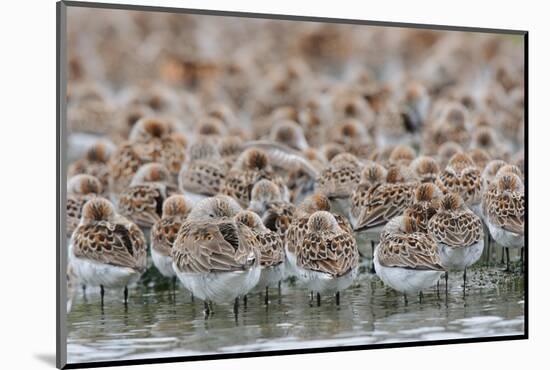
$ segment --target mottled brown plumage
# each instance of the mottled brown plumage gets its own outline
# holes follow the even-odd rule
[[[437,245],[434,239],[426,234],[418,232],[414,232],[409,234],[398,234],[390,236],[382,240],[377,248],[378,260],[380,264],[386,267],[398,267],[417,270],[428,270],[445,271],[441,265],[437,250]]]
[[[111,149],[106,143],[99,141],[88,149],[84,158],[77,160],[69,165],[67,172],[68,177],[72,177],[79,174],[87,174],[96,177],[101,182],[102,188],[102,195],[106,195],[109,187],[109,175],[108,160],[111,153]]]
[[[431,157],[426,156],[422,156],[415,159],[410,165],[410,169],[413,175],[417,178],[419,182],[424,183],[426,182],[433,183],[435,182],[439,174],[440,170],[439,166],[436,160]]]
[[[415,159],[416,155],[414,149],[407,145],[397,145],[392,151],[389,157],[388,161],[389,165],[400,165],[407,166]]]
[[[466,153],[458,153],[453,156],[446,168],[440,175],[436,182],[436,183],[445,194],[455,192],[459,194],[468,206],[479,204],[481,200],[481,191],[482,187],[480,170],[475,165],[472,159]]]
[[[97,198],[85,204],[81,223],[72,235],[72,250],[75,257],[84,258],[96,262],[115,266],[131,268],[139,272],[144,272],[146,265],[146,245],[145,238],[142,232],[136,225],[121,217],[116,215],[113,206],[105,199]]]
[[[66,236],[70,237],[78,225],[79,225],[82,214],[82,208],[89,200],[93,199],[98,195],[94,194],[87,194],[83,195],[67,195],[66,212],[66,221],[67,225],[66,232]]]
[[[483,196],[482,209],[487,221],[505,230],[518,234],[524,234],[525,202],[523,184],[518,176],[512,173],[505,173],[498,176]]]
[[[263,267],[270,267],[275,266],[284,262],[285,254],[282,236],[275,232],[265,227],[258,215],[250,211],[240,211],[235,217],[235,221],[243,224],[249,227],[252,231],[257,239],[261,257],[260,264]]]
[[[403,175],[398,167],[393,167],[388,170],[386,181],[388,182],[369,187],[359,187],[353,196],[352,215],[358,215],[354,217],[354,230],[361,230],[383,225],[389,221],[394,217],[402,213],[406,208],[412,204],[417,183],[413,181],[408,181]]]
[[[136,123],[130,134],[129,141],[120,144],[114,154],[110,157],[109,164],[110,179],[109,186],[109,190],[116,195],[123,191],[130,183],[134,175],[141,166],[148,163],[155,162],[164,165],[174,179],[178,174],[185,159],[185,155],[181,144],[171,136],[172,131],[169,125],[163,121],[149,118],[144,118]]]
[[[440,198],[442,197],[441,190],[431,183],[425,183],[418,186],[415,192],[415,198],[412,205],[407,208],[404,212],[404,215],[414,219],[417,225],[419,231],[427,233],[429,220],[435,215],[440,204]]]
[[[183,195],[173,195],[164,201],[163,208],[162,218],[156,222],[151,229],[151,247],[162,255],[165,256],[171,256],[172,246],[182,225],[185,221],[190,210],[186,203],[185,199]]]
[[[130,187],[120,195],[118,203],[118,209],[121,214],[129,218],[142,227],[150,227],[161,218],[162,210],[162,204],[167,197],[165,189],[155,184],[143,184]]]
[[[133,221],[137,224],[143,227],[150,227],[162,217],[162,209],[164,200],[176,191],[175,185],[171,184],[172,177],[165,167],[157,163],[148,163],[140,168],[135,175],[129,188],[120,193],[117,206],[120,213]]]
[[[258,242],[255,235],[249,227],[231,220],[187,222],[183,224],[174,243],[172,256],[176,267],[180,271],[197,273],[242,271],[260,263],[260,252]]]
[[[361,174],[360,173],[360,164],[356,157],[348,153],[340,153],[333,158],[328,166],[320,174],[316,180],[315,188],[317,192],[321,192],[330,198],[345,198],[351,196],[353,190],[359,183]]]
[[[326,273],[334,277],[339,277],[348,273],[357,267],[359,262],[359,255],[355,239],[352,234],[343,231],[338,225],[334,217],[329,213],[325,211],[320,211],[311,215],[306,226],[308,230],[304,236],[302,243],[298,247],[296,253],[297,263],[298,267],[308,270]]]
[[[469,247],[483,239],[483,226],[480,218],[467,208],[458,194],[452,193],[444,195],[441,200],[439,209],[436,215],[431,218],[428,224],[429,232],[437,242],[453,248]]]
[[[302,242],[305,235],[308,231],[307,225],[310,215],[318,211],[330,211],[330,202],[327,197],[319,193],[315,193],[315,194],[308,196],[297,208],[286,233],[286,247],[289,253],[295,254],[297,248]],[[347,219],[338,214],[333,214],[339,227],[345,232],[352,234],[352,228]]]
[[[273,172],[269,163],[267,155],[261,150],[255,148],[251,148],[242,153],[235,165],[226,175],[221,187],[220,193],[230,196],[237,200],[242,207],[248,207],[251,197],[252,188],[258,182],[263,179],[271,180],[278,186],[282,194],[289,194],[283,180]]]

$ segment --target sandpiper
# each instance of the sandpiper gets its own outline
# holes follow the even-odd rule
[[[235,216],[235,220],[251,228],[257,239],[260,252],[260,259],[261,273],[260,278],[254,290],[259,291],[265,291],[265,304],[269,304],[269,288],[276,286],[280,287],[280,283],[285,275],[284,269],[285,265],[285,252],[283,243],[283,239],[280,235],[264,226],[261,219],[256,213],[249,211],[241,211]]]
[[[316,193],[307,197],[297,208],[287,231],[285,241],[285,273],[289,276],[296,275],[296,249],[302,244],[304,236],[307,234],[308,230],[307,224],[310,216],[317,211],[331,211],[330,200],[324,195],[320,193]],[[345,217],[338,214],[333,214],[340,228],[346,232],[351,234],[352,230],[351,226]]]
[[[456,153],[450,160],[445,170],[441,172],[436,184],[440,187],[444,194],[454,192],[458,193],[466,205],[479,216],[481,217],[481,199],[482,189],[481,174],[470,156],[464,153]]]
[[[104,288],[124,288],[124,302],[127,303],[128,293],[127,285],[137,281],[146,268],[146,244],[144,235],[137,225],[116,213],[114,207],[108,200],[98,197],[87,202],[84,206],[80,223],[73,233],[69,249],[69,261],[73,269],[74,274],[82,284],[101,287],[101,303],[103,307]]]
[[[350,218],[355,232],[363,234],[359,237],[365,241],[359,244],[365,246],[370,240],[372,256],[374,256],[375,243],[379,240],[379,235],[385,224],[394,217],[403,213],[405,209],[411,205],[414,199],[414,195],[415,189],[418,184],[416,180],[410,178],[408,172],[402,166],[393,166],[387,172],[385,181],[381,183],[377,180],[375,186],[360,186],[357,188],[353,198],[355,206],[354,212],[358,216]],[[361,254],[366,255],[367,251],[364,247]],[[371,273],[374,268],[374,263],[371,267]]]
[[[405,216],[398,216],[388,223],[381,239],[375,250],[374,261],[376,273],[385,284],[400,292],[404,293],[405,303],[407,303],[407,294],[417,294],[430,287],[434,286],[445,271],[440,261],[435,240],[431,236],[417,231],[416,224],[413,219]]]
[[[271,181],[266,179],[262,179],[255,184],[252,189],[250,203],[248,209],[254,212],[260,216],[263,223],[266,227],[284,237],[296,210],[296,208],[292,203],[284,201],[279,188],[276,184]]]
[[[359,263],[359,255],[353,235],[341,229],[333,215],[326,211],[317,211],[310,216],[307,225],[307,232],[304,236],[302,244],[298,246],[296,253],[296,271],[299,278],[311,292],[317,294],[317,304],[320,305],[321,295],[325,293],[336,294],[336,305],[340,300],[340,292],[352,284],[357,275]]]
[[[181,227],[173,247],[173,267],[181,283],[196,296],[205,302],[205,313],[207,317],[212,311],[212,302],[219,303],[234,301],[234,309],[236,314],[238,309],[238,297],[244,297],[258,282],[261,274],[260,259],[260,252],[258,241],[250,228],[242,223],[234,221],[233,217],[241,210],[236,201],[226,196],[221,195],[200,201],[189,214],[187,220]]]
[[[222,162],[222,158],[214,141],[209,138],[199,138],[188,148],[188,160],[183,165],[179,174],[178,179],[179,188],[191,202],[191,204],[195,204],[208,197],[216,195],[220,190],[222,182],[225,176],[227,169]]]
[[[440,207],[437,212],[430,220],[428,225],[429,233],[437,242],[439,255],[442,265],[447,271],[452,270],[458,270],[463,271],[464,284],[463,288],[465,293],[466,287],[466,269],[479,260],[482,254],[484,246],[484,240],[483,225],[481,219],[469,209],[465,205],[460,196],[456,193],[450,193],[443,196],[440,202]],[[446,288],[447,290],[448,275],[446,272]]]
[[[289,197],[288,189],[281,178],[274,173],[270,164],[268,155],[263,150],[256,148],[249,148],[240,155],[233,167],[227,174],[221,186],[220,192],[236,199],[243,208],[248,207],[251,195],[251,191],[254,184],[262,179],[269,179],[276,183],[280,190],[282,196],[284,200],[288,201]]]
[[[162,214],[162,206],[165,199],[169,196],[177,191],[176,185],[172,181],[172,177],[168,170],[162,165],[158,163],[149,163],[142,166],[134,176],[129,187],[120,194],[117,206],[119,212],[143,228],[149,230],[155,222],[159,221]]]
[[[174,279],[173,282],[175,285],[176,274],[172,265],[172,248],[180,228],[185,221],[190,209],[188,202],[184,196],[179,194],[175,194],[166,199],[163,204],[162,216],[153,226],[151,230],[151,254],[153,262],[155,266],[163,276]]]
[[[484,212],[487,225],[493,239],[501,246],[506,248],[507,264],[507,270],[509,270],[509,248],[522,248],[521,255],[523,257],[523,248],[525,243],[524,230],[525,204],[523,183],[519,177],[513,173],[505,172],[498,176],[484,193]]]

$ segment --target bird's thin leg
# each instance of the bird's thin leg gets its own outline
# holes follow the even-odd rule
[[[491,262],[491,235],[490,237],[489,233],[485,233],[485,242],[487,246],[487,267],[489,267],[489,265]]]
[[[340,293],[338,290],[336,293],[336,305],[338,305],[339,307],[340,303]]]
[[[445,292],[447,296],[448,294],[448,271],[446,271],[445,274]]]
[[[204,301],[204,313],[206,318],[208,317],[210,313],[210,309],[209,305],[207,301]]]
[[[128,290],[127,286],[125,286],[124,291],[124,304],[127,305],[128,297]]]
[[[423,293],[421,290],[419,293],[419,302],[422,303],[423,297]]]
[[[194,296],[192,292],[191,295],[191,302],[194,303]]]
[[[279,280],[278,283],[278,293],[280,297],[281,294],[281,280]]]
[[[510,270],[510,263],[509,248],[506,248],[506,271],[509,272]]]
[[[375,273],[374,258],[375,246],[375,242],[371,240],[371,243],[372,259],[370,271],[371,273]]]
[[[234,303],[233,310],[236,317],[238,316],[239,304],[239,297],[236,297]]]
[[[269,288],[267,285],[265,289],[265,294],[264,301],[265,305],[268,305],[269,303]]]
[[[440,294],[439,287],[440,283],[438,279],[436,286],[436,290],[437,298],[440,299]]]
[[[406,293],[403,294],[404,298],[404,302],[406,306],[408,305],[408,301]]]
[[[243,304],[244,308],[247,308],[247,302],[248,298],[247,300],[247,295],[244,295],[243,300]]]
[[[320,306],[321,304],[321,296],[319,292],[317,292],[317,306]]]
[[[83,300],[86,304],[87,302],[86,287],[86,285],[84,284],[82,284],[82,290]]]
[[[100,285],[100,291],[101,303],[101,307],[105,306],[104,305],[104,289],[103,285]]]

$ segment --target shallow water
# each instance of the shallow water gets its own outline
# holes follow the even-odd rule
[[[418,297],[409,297],[406,305],[403,296],[388,288],[374,275],[364,272],[360,274],[356,283],[341,294],[341,304],[337,307],[334,297],[323,297],[320,307],[316,302],[310,303],[309,292],[295,284],[283,283],[280,295],[277,288],[270,290],[270,303],[265,306],[263,294],[249,294],[246,309],[241,302],[238,317],[234,315],[232,305],[216,305],[214,314],[205,320],[202,301],[191,302],[191,294],[179,286],[174,295],[167,284],[157,284],[147,279],[130,290],[130,297],[127,310],[122,303],[122,291],[107,291],[103,311],[100,306],[99,290],[87,288],[85,299],[81,291],[77,291],[68,320],[68,363],[219,353],[242,352],[335,346],[511,335],[524,334],[524,277],[518,273],[503,273],[501,267],[484,268],[480,267],[469,272],[468,287],[464,298],[462,286],[462,273],[450,274],[449,294],[445,295],[443,279],[438,296],[435,289],[425,292],[421,303]]]

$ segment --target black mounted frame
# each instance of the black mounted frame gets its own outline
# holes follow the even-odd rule
[[[62,369],[91,368],[98,367],[166,363],[253,357],[365,350],[387,348],[409,347],[520,340],[529,338],[529,262],[529,232],[528,211],[525,215],[525,262],[524,281],[525,285],[524,322],[524,334],[520,335],[500,336],[477,338],[436,340],[417,342],[404,342],[384,344],[353,345],[342,347],[331,347],[217,354],[126,360],[104,361],[66,364],[66,302],[67,294],[65,281],[67,256],[64,236],[66,227],[65,223],[66,191],[66,150],[67,146],[66,127],[66,68],[64,64],[66,60],[66,7],[73,7],[160,12],[267,19],[320,22],[356,25],[383,26],[387,27],[506,34],[524,36],[524,95],[525,99],[524,110],[525,123],[524,127],[525,155],[525,199],[527,211],[529,207],[528,111],[528,31],[520,30],[484,28],[392,22],[285,15],[181,8],[71,1],[61,1],[56,4],[57,27],[56,62],[56,122],[57,126],[56,159],[56,174],[57,178],[56,197],[57,201],[56,224],[57,230],[56,269],[56,302],[57,306],[56,319],[56,367]]]

